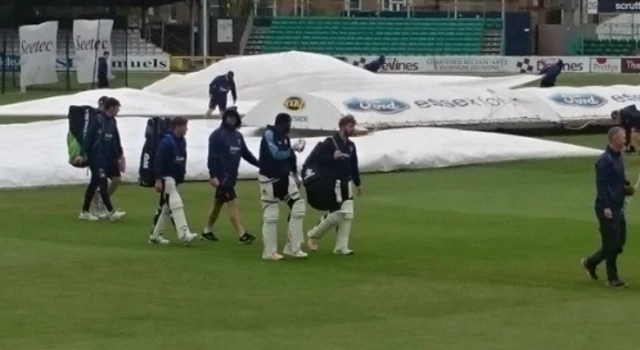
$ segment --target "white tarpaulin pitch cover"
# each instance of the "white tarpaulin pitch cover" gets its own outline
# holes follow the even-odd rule
[[[597,156],[601,151],[583,147],[531,138],[507,135],[439,128],[412,128],[377,132],[353,138],[357,148],[361,170],[365,172],[382,172],[395,170],[433,168],[514,160],[586,156]],[[21,124],[0,125],[0,160],[0,188],[87,183],[88,179],[87,170],[75,168],[68,164],[66,138],[68,127],[68,120],[58,120]],[[208,179],[207,161],[208,138],[211,131],[219,125],[219,120],[195,120],[190,122],[187,138],[188,149],[187,178],[193,180]],[[147,118],[122,118],[118,122],[129,169],[123,174],[125,181],[136,181]],[[251,151],[257,155],[260,141],[256,128],[244,128],[245,140]],[[257,178],[257,170],[243,161],[239,170],[242,178]],[[307,148],[298,159],[300,166],[316,143],[324,139],[320,137],[306,138]],[[16,152],[15,146],[20,145],[20,151]]]
[[[227,58],[200,71],[184,75],[173,74],[141,90],[121,89],[99,90],[9,105],[0,107],[0,116],[66,116],[69,104],[95,104],[99,96],[108,95],[118,98],[122,103],[121,116],[150,116],[169,115],[204,116],[208,106],[208,85],[217,76],[234,70],[239,99],[238,106],[242,113],[246,113],[261,100],[277,94],[338,92],[355,94],[364,90],[378,91],[382,94],[389,92],[400,94],[407,91],[420,92],[426,99],[435,86],[455,86],[462,85],[480,88],[509,89],[537,80],[538,76],[519,75],[510,77],[486,78],[467,76],[430,76],[374,74],[326,55],[291,51],[283,53]],[[85,25],[74,27],[79,31],[81,27],[87,34],[81,43],[97,43],[98,28],[97,21],[75,21]],[[93,73],[96,54],[102,54],[94,50],[84,50],[84,55],[89,82]],[[184,106],[184,101],[189,101],[188,106]],[[102,38],[101,45],[107,45]]]

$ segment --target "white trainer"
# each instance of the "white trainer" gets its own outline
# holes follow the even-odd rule
[[[263,257],[261,257],[265,260],[278,261],[284,259],[282,258],[284,257],[276,252],[268,256],[263,255]]]
[[[156,237],[155,238],[150,236],[149,240],[149,244],[158,245],[167,245],[171,242],[165,238],[161,235],[159,235]]]
[[[99,219],[98,217],[94,215],[89,212],[81,211],[78,217],[80,220],[89,221],[98,221]]]
[[[181,240],[182,244],[186,246],[192,243],[199,235],[195,233],[188,233],[181,237]]]
[[[354,251],[347,248],[343,248],[345,249],[337,249],[333,251],[334,254],[339,255],[353,255],[354,253]]]
[[[126,212],[118,210],[114,210],[113,212],[107,213],[106,219],[107,218],[110,220],[108,221],[114,222],[119,220],[126,215]]]
[[[283,254],[291,257],[298,258],[307,258],[308,256],[309,255],[300,249],[294,251],[293,252],[288,244],[284,247]]]

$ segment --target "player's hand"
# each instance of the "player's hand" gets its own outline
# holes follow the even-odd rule
[[[291,173],[291,175],[293,178],[295,182],[299,189],[302,185],[302,180],[301,176],[297,173]]]
[[[612,219],[612,212],[610,208],[605,208],[604,211],[604,216],[608,219]]]
[[[358,197],[362,196],[362,188],[361,186],[357,186],[356,189],[356,194]]]
[[[236,105],[237,104],[237,100],[235,98],[233,101],[233,105]]]
[[[340,150],[336,150],[334,153],[334,159],[339,159],[343,157],[344,155]]]
[[[211,178],[209,181],[210,185],[214,187],[218,187],[220,184],[217,178]]]
[[[118,160],[119,171],[124,173],[126,170],[126,160],[124,156]]]
[[[156,180],[154,187],[156,191],[156,192],[161,193],[163,192],[163,183],[161,179],[157,179],[159,180]]]
[[[81,156],[77,156],[73,161],[74,164],[76,165],[80,165],[84,160],[85,159]]]
[[[306,145],[306,141],[303,139],[298,139],[292,146],[292,148],[294,151],[299,153],[304,151]]]

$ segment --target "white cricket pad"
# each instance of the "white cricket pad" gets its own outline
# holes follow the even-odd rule
[[[320,223],[308,232],[308,238],[319,239],[327,232],[338,224],[344,220],[344,213],[340,211],[335,211],[337,212],[330,213],[320,221]]]
[[[176,186],[175,180],[171,177],[164,177],[164,194],[168,197],[167,200],[168,205],[175,223],[176,230],[179,240],[191,234],[185,214],[183,202]]]
[[[289,221],[288,226],[288,233],[289,241],[288,243],[292,251],[294,252],[299,251],[304,239],[303,225],[304,223],[304,218],[306,210],[306,205],[303,199],[297,199],[293,204],[291,208]]]
[[[277,245],[279,210],[278,203],[263,203],[263,222],[262,229],[264,250],[263,251],[263,258],[267,258],[276,253],[278,249]]]
[[[347,200],[342,203],[340,211],[344,214],[344,220],[338,224],[336,242],[335,246],[334,251],[342,251],[349,250],[349,240],[351,232],[352,221],[354,217],[354,204],[353,200]]]

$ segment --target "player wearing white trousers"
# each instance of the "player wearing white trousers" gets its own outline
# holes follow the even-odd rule
[[[348,115],[340,119],[339,124],[340,131],[317,145],[308,157],[303,167],[303,179],[306,189],[308,204],[315,209],[326,212],[317,225],[307,233],[308,240],[307,245],[310,251],[316,251],[318,247],[318,241],[330,230],[336,227],[337,235],[333,252],[338,255],[352,255],[354,251],[349,248],[352,224],[354,217],[354,185],[357,195],[361,195],[361,186],[356,146],[349,138],[354,135],[356,122],[354,117]]]
[[[278,238],[279,202],[285,202],[290,209],[288,221],[288,239],[283,250],[283,254],[296,258],[306,258],[307,254],[300,248],[304,240],[303,221],[306,210],[305,202],[300,195],[295,152],[302,152],[305,145],[304,140],[300,140],[292,146],[288,135],[291,128],[291,116],[285,113],[281,113],[276,116],[274,125],[267,125],[260,144],[259,165],[259,180],[263,213],[263,223],[262,230],[264,247],[262,258],[266,260],[279,261],[284,257],[278,253]]]
[[[172,219],[175,226],[178,238],[185,246],[191,243],[198,235],[190,231],[186,218],[183,201],[177,188],[178,184],[184,181],[186,170],[186,162],[187,156],[185,135],[187,131],[188,119],[181,117],[177,117],[172,120],[172,130],[163,137],[158,146],[155,156],[154,168],[155,186],[156,191],[160,193],[160,199],[159,206],[154,217],[154,225],[149,240],[149,244],[169,244],[168,240],[164,238],[163,233],[167,219]]]

